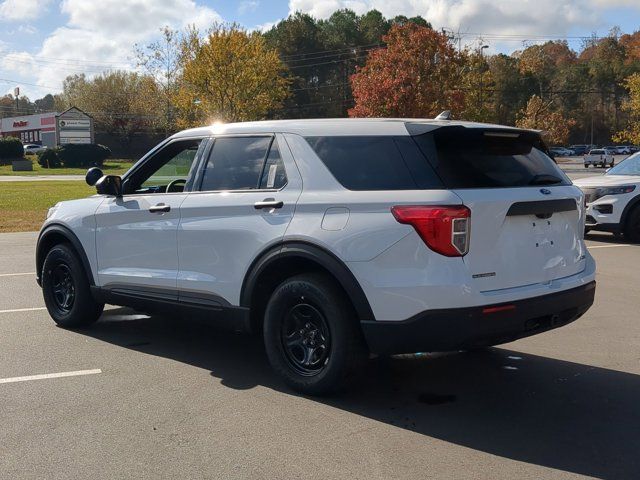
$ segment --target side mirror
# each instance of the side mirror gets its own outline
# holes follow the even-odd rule
[[[95,183],[96,189],[98,194],[110,195],[118,197],[122,196],[122,182],[121,177],[113,175],[104,175]]]
[[[86,183],[90,186],[94,186],[98,181],[104,175],[101,169],[97,167],[95,167],[88,169],[85,178]]]

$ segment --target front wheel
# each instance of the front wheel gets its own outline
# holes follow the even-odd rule
[[[630,213],[626,221],[624,232],[625,237],[630,241],[634,243],[640,243],[640,207],[635,207]]]
[[[589,165],[588,164],[584,164],[584,168],[588,168]]]
[[[348,378],[362,365],[366,357],[366,349],[352,308],[344,294],[328,276],[320,274],[301,274],[286,280],[275,289],[266,308],[264,324],[264,340],[267,354],[272,367],[290,387],[302,393],[317,395],[331,393],[344,387]]]
[[[76,253],[68,246],[63,243],[52,248],[48,253],[43,264],[42,275],[42,287],[45,304],[52,319],[60,326],[66,328],[76,328],[88,326],[97,320],[102,312],[104,305],[96,302],[92,297],[84,268]]]

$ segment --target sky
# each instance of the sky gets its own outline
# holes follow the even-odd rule
[[[145,45],[157,38],[161,28],[166,25],[179,29],[192,24],[204,28],[215,22],[235,22],[249,29],[266,29],[296,11],[306,12],[318,18],[326,18],[337,9],[349,8],[360,14],[375,8],[388,17],[402,14],[408,16],[422,15],[436,28],[445,28],[462,34],[463,44],[474,45],[480,42],[489,45],[489,52],[510,53],[526,45],[554,38],[566,38],[574,49],[578,49],[584,36],[605,35],[616,25],[624,34],[640,30],[640,0],[243,0],[239,1],[215,0],[0,0],[0,94],[12,92],[15,86],[32,100],[61,90],[62,82],[67,75],[83,72],[90,76],[109,69],[129,69],[135,67],[133,48],[135,44]]]

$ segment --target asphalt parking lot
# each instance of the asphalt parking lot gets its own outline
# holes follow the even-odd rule
[[[563,328],[486,351],[443,355],[423,355],[373,359],[361,380],[342,396],[321,399],[301,397],[286,389],[271,372],[259,338],[222,333],[209,326],[176,319],[138,315],[127,309],[110,308],[92,329],[76,333],[58,328],[49,318],[33,273],[35,233],[0,234],[0,478],[166,478],[443,479],[638,478],[640,473],[640,249],[608,234],[590,234],[587,243],[598,264],[598,286],[595,305],[583,318]]]

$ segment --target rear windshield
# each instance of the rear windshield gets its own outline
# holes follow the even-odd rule
[[[501,188],[540,185],[566,185],[572,183],[545,152],[546,148],[538,135],[533,132],[522,132],[503,130],[489,130],[451,126],[437,129],[431,132],[413,137],[439,177],[447,188]]]

